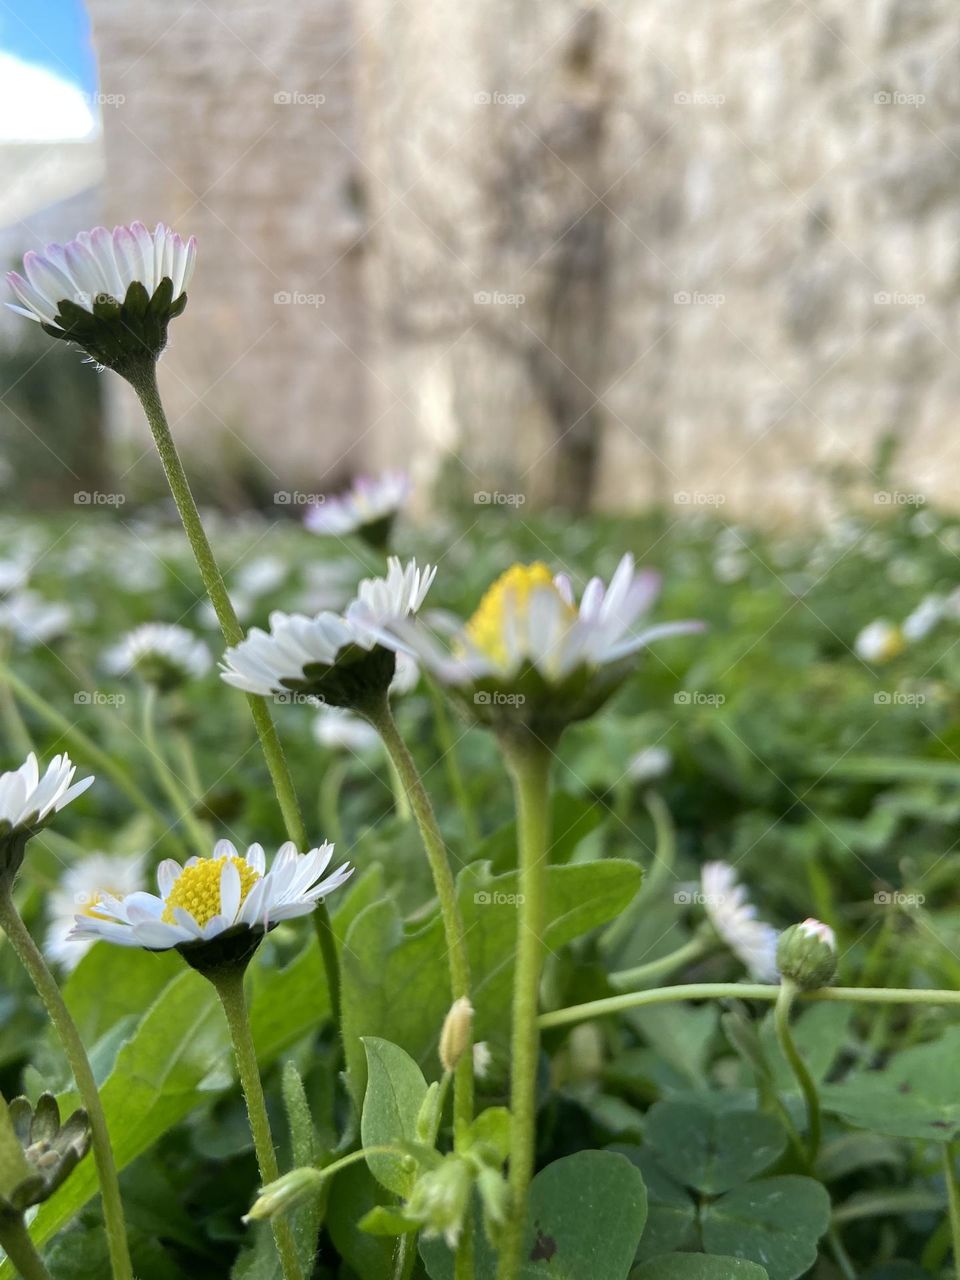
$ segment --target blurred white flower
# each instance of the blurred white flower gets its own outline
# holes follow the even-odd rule
[[[714,576],[719,583],[730,584],[742,580],[749,572],[750,564],[747,555],[732,552],[715,557],[713,564]]]
[[[885,619],[877,619],[863,628],[854,641],[854,651],[862,660],[877,664],[888,661],[900,654],[905,649],[905,640],[900,629]]]
[[[279,588],[288,576],[288,565],[281,557],[274,555],[261,555],[243,564],[234,575],[237,589],[244,596],[255,600],[262,595],[271,593]]]
[[[0,560],[0,594],[4,595],[25,587],[28,579],[28,568],[19,557],[5,557]]]
[[[749,900],[746,888],[738,883],[735,870],[728,864],[719,860],[704,864],[701,873],[701,887],[704,908],[711,923],[720,937],[743,963],[756,981],[772,982],[777,980],[776,952],[778,935],[774,927],[757,919],[756,909]]]
[[[320,712],[313,724],[313,736],[320,745],[335,750],[343,750],[362,755],[378,750],[380,740],[377,731],[366,721],[359,716],[340,708],[327,707]]]
[[[13,635],[17,642],[27,648],[45,644],[64,634],[70,629],[73,619],[73,611],[66,603],[48,601],[34,591],[27,589],[15,593],[0,601],[0,631],[5,631]]]
[[[396,652],[396,670],[389,689],[390,695],[403,695],[413,690],[419,682],[420,676],[420,668],[416,659],[411,655],[405,652]]]
[[[252,934],[261,935],[282,921],[309,914],[320,899],[344,883],[354,870],[347,863],[323,879],[334,852],[330,842],[301,855],[291,841],[281,846],[268,872],[263,847],[254,843],[241,858],[231,841],[218,841],[211,857],[190,859],[184,867],[172,859],[160,863],[157,875],[160,896],[138,891],[121,898],[107,895],[99,899],[96,916],[77,914],[70,938],[85,941],[105,940],[125,946],[165,950],[213,940],[225,932],[242,926]]]
[[[901,625],[901,631],[904,639],[909,642],[917,641],[926,637],[944,617],[945,599],[938,595],[932,594],[925,597],[921,602],[908,616]]]
[[[388,471],[376,477],[358,477],[350,490],[338,497],[330,497],[308,508],[305,523],[310,531],[320,535],[343,536],[353,533],[360,533],[371,538],[377,545],[386,545],[392,522],[409,497],[411,486],[409,478],[405,473]]]
[[[202,677],[212,668],[212,656],[206,644],[187,629],[175,624],[145,623],[130,632],[105,654],[103,664],[105,669],[115,675],[125,675],[135,670],[148,682],[165,689]]]
[[[72,970],[92,944],[68,941],[68,935],[73,928],[77,914],[96,917],[99,900],[105,895],[115,898],[122,898],[144,888],[142,858],[94,853],[68,868],[48,900],[49,922],[44,945],[45,952],[50,959]]]
[[[645,748],[632,757],[627,766],[627,775],[634,782],[644,783],[656,780],[668,774],[673,765],[673,756],[668,748],[656,745]]]

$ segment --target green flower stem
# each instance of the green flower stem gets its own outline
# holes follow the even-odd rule
[[[393,796],[395,813],[400,822],[407,823],[412,819],[412,812],[403,781],[392,759],[389,756],[387,762],[390,775],[391,789]]]
[[[503,1232],[497,1275],[499,1280],[517,1280],[526,1222],[527,1198],[534,1167],[536,1128],[536,1084],[539,1048],[538,1003],[543,962],[549,830],[549,772],[552,752],[533,736],[515,737],[504,734],[501,739],[514,787],[518,819],[519,894],[516,961],[513,998],[511,1042],[511,1126],[509,1176],[512,1208]]]
[[[638,922],[657,901],[657,896],[672,873],[676,855],[676,834],[669,809],[662,797],[655,791],[647,791],[643,799],[654,825],[656,844],[651,869],[644,879],[642,890],[620,915],[603,933],[603,943],[606,948],[615,948],[632,935]],[[630,825],[621,818],[626,828]]]
[[[149,359],[129,367],[125,375],[138,396],[148,422],[188,540],[196,560],[206,592],[214,608],[226,643],[231,647],[240,642],[244,635],[205,531],[164,411],[157,383],[155,361]],[[290,773],[268,706],[262,697],[248,694],[247,699],[288,835],[300,851],[305,851],[309,845]],[[326,905],[319,903],[316,912],[318,937],[336,1025],[340,1027],[339,959]]]
[[[0,1219],[0,1243],[9,1260],[19,1273],[23,1280],[51,1280],[49,1273],[34,1245],[21,1217],[17,1219]]]
[[[790,1027],[790,1013],[796,997],[800,994],[799,989],[790,979],[783,978],[775,1004],[774,1017],[776,1034],[781,1050],[797,1080],[804,1098],[808,1123],[807,1135],[808,1153],[808,1163],[813,1167],[819,1151],[821,1136],[821,1115],[819,1098],[816,1085],[796,1046]]]
[[[960,1279],[960,1187],[958,1183],[956,1165],[958,1143],[954,1141],[943,1144],[943,1153],[944,1173],[948,1195],[949,1215],[955,1275]]]
[[[100,1185],[104,1219],[114,1280],[133,1280],[117,1173],[107,1124],[92,1070],[78,1030],[67,1008],[59,988],[40,951],[20,916],[13,901],[11,886],[0,887],[0,925],[25,968],[55,1028],[67,1057],[82,1104],[88,1113],[94,1154]]]
[[[233,1044],[262,1183],[265,1187],[279,1178],[279,1168],[269,1122],[244,993],[244,964],[226,967],[206,974],[216,990],[225,1014]],[[271,1222],[284,1280],[303,1280],[292,1229],[285,1217],[279,1216]]]
[[[388,699],[384,695],[380,704],[365,711],[366,717],[379,733],[389,756],[403,783],[427,854],[440,907],[449,964],[451,992],[453,999],[470,996],[470,969],[462,919],[456,895],[456,887],[444,842],[429,798],[415,763],[398,730],[390,709]],[[455,1068],[453,1113],[455,1146],[459,1144],[473,1120],[474,1094],[472,1047],[467,1046]],[[457,1253],[454,1280],[473,1280],[472,1244],[469,1233],[464,1232]]]
[[[150,683],[144,690],[142,709],[142,729],[143,739],[157,780],[169,799],[174,810],[188,832],[196,853],[201,857],[210,856],[211,842],[193,814],[193,802],[183,791],[161,751],[156,732],[156,717],[157,695],[156,687]]]
[[[42,717],[72,749],[78,758],[82,759],[99,772],[109,777],[126,796],[158,825],[159,831],[175,844],[182,855],[186,848],[171,828],[167,818],[138,786],[128,772],[81,730],[73,724],[9,668],[0,663],[0,680],[6,682],[20,700]]]
[[[711,940],[699,934],[669,954],[631,969],[616,971],[610,974],[610,983],[619,988],[639,986],[677,970],[689,962],[695,961],[708,953],[711,948]]]
[[[780,992],[780,986],[742,983],[693,983],[628,993],[549,1012],[539,1017],[538,1024],[541,1030],[583,1022],[594,1018],[617,1014],[627,1009],[646,1005],[715,998],[750,999],[775,1002]],[[801,1002],[836,1002],[890,1005],[899,1004],[960,1005],[960,990],[833,987],[798,993]]]

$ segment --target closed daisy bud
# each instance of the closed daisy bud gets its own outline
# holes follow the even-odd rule
[[[126,376],[135,365],[156,361],[165,346],[169,321],[183,311],[196,257],[196,240],[186,240],[160,223],[151,234],[140,221],[127,226],[117,226],[112,233],[102,226],[81,234],[65,245],[49,244],[43,254],[30,251],[24,256],[24,275],[10,271],[6,278],[20,305],[8,304],[13,310],[38,323],[52,337],[75,342],[98,364]]]
[[[309,1167],[301,1167],[293,1170],[261,1189],[260,1195],[244,1218],[244,1222],[264,1220],[270,1220],[293,1209],[317,1193],[323,1184],[323,1174],[319,1170]]]
[[[86,1111],[74,1111],[67,1121],[61,1124],[59,1106],[52,1094],[41,1094],[35,1109],[25,1097],[15,1098],[8,1107],[1,1102],[0,1128],[5,1132],[0,1148],[0,1177],[4,1186],[0,1200],[0,1216],[17,1219],[29,1208],[46,1200],[57,1190],[87,1153],[92,1139]]]
[[[791,981],[802,990],[812,990],[828,985],[833,981],[837,971],[836,942],[834,932],[830,927],[815,919],[811,918],[787,929],[780,937],[777,948],[777,963],[783,978]]]
[[[461,1058],[471,1045],[474,1009],[468,997],[461,997],[454,1002],[447,1015],[441,1033],[439,1045],[439,1057],[444,1070],[450,1072],[454,1071]]]

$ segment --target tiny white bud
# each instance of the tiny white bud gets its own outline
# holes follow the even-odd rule
[[[452,1072],[471,1043],[474,1011],[472,1005],[467,997],[461,997],[452,1004],[445,1020],[441,1033],[439,1047],[439,1057],[445,1071]]]
[[[322,1172],[314,1168],[301,1167],[291,1171],[264,1187],[247,1215],[243,1217],[243,1222],[271,1219],[297,1206],[319,1189],[323,1181]]]

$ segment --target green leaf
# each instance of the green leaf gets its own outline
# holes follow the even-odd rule
[[[361,1118],[361,1136],[364,1147],[418,1140],[417,1119],[427,1091],[427,1085],[421,1070],[405,1051],[396,1045],[377,1037],[364,1037],[363,1042],[368,1068],[368,1080]],[[379,1154],[366,1157],[368,1166],[381,1185],[400,1196],[409,1194],[415,1174],[408,1168],[409,1156]]]
[[[644,1184],[639,1171],[623,1156],[609,1151],[583,1151],[550,1164],[537,1175],[531,1186],[519,1280],[622,1280],[628,1277],[646,1221],[647,1206]],[[420,1251],[431,1280],[453,1280],[453,1256],[442,1240],[421,1240]],[[482,1235],[478,1237],[476,1280],[495,1280],[496,1259]]]
[[[183,1119],[203,1099],[207,1080],[222,1081],[222,1066],[229,1058],[227,1032],[213,987],[193,971],[184,970],[164,991],[145,1016],[135,1034],[119,1052],[114,1068],[101,1091],[118,1167],[122,1169],[176,1123]],[[30,1228],[34,1242],[42,1246],[99,1190],[93,1158],[83,1161],[52,1198],[42,1205]],[[60,1097],[61,1113],[68,1112],[79,1104],[74,1094]],[[8,1261],[0,1265],[0,1277],[7,1280],[14,1275]]]
[[[715,1255],[675,1253],[648,1260],[631,1273],[630,1280],[767,1280],[768,1274],[764,1268],[752,1262],[734,1257],[723,1257]]]
[[[791,1175],[772,1178],[748,1184],[731,1191],[701,1208],[701,1222],[704,1246],[711,1252],[749,1259],[765,1266],[771,1280],[794,1280],[805,1273],[817,1259],[817,1241],[828,1229],[830,1217],[830,1199],[824,1188],[813,1179]]]
[[[722,1111],[698,1101],[663,1100],[653,1105],[647,1116],[646,1140],[664,1169],[681,1184],[692,1187],[705,1194],[716,1195],[742,1183],[768,1168],[778,1159],[786,1146],[787,1136],[781,1124],[773,1117],[752,1111]]]
[[[511,1122],[510,1111],[507,1107],[498,1106],[488,1108],[475,1118],[470,1128],[470,1142],[487,1144],[495,1151],[501,1162],[506,1160],[509,1154]]]
[[[282,1093],[291,1140],[292,1160],[291,1168],[300,1168],[317,1164],[323,1152],[317,1139],[312,1116],[301,1076],[295,1064],[289,1060],[284,1066],[282,1080]],[[289,1215],[298,1254],[304,1274],[309,1274],[316,1251],[316,1245],[323,1219],[328,1185],[324,1184],[321,1190]]]
[[[641,1172],[647,1190],[648,1213],[646,1224],[637,1253],[638,1260],[657,1257],[691,1243],[692,1229],[696,1219],[696,1206],[690,1194],[661,1168],[651,1152],[636,1146],[616,1144],[607,1149],[625,1155]]]
[[[705,1085],[709,1049],[718,1027],[719,1010],[714,1002],[707,1002],[699,1007],[686,1006],[682,1004],[646,1007],[627,1011],[628,1020],[665,1061],[686,1077],[694,1087]]]
[[[405,1234],[418,1230],[420,1224],[404,1217],[400,1211],[390,1206],[377,1205],[366,1214],[357,1225],[363,1231],[376,1236],[395,1236]]]
[[[853,1073],[843,1083],[821,1087],[821,1099],[824,1109],[841,1116],[855,1126],[895,1137],[948,1142],[960,1135],[960,1101],[956,1081],[956,1063],[960,1048],[960,1028],[954,1026],[935,1042],[909,1048],[893,1056],[882,1069]]]
[[[413,932],[405,932],[396,904],[385,899],[372,904],[358,915],[347,933],[342,960],[344,1042],[352,1092],[359,1108],[365,1088],[366,1064],[360,1041],[363,1036],[378,1036],[401,1046],[419,1063],[434,1062],[438,1037],[450,1003],[445,942],[438,914]],[[473,1001],[476,1008],[475,1039],[503,1043],[508,1029],[517,918],[518,874],[514,871],[495,877],[487,864],[471,863],[458,877],[458,895],[470,956]],[[641,870],[632,862],[610,859],[595,864],[551,867],[547,873],[544,942],[553,951],[617,915],[635,895],[641,881]]]

